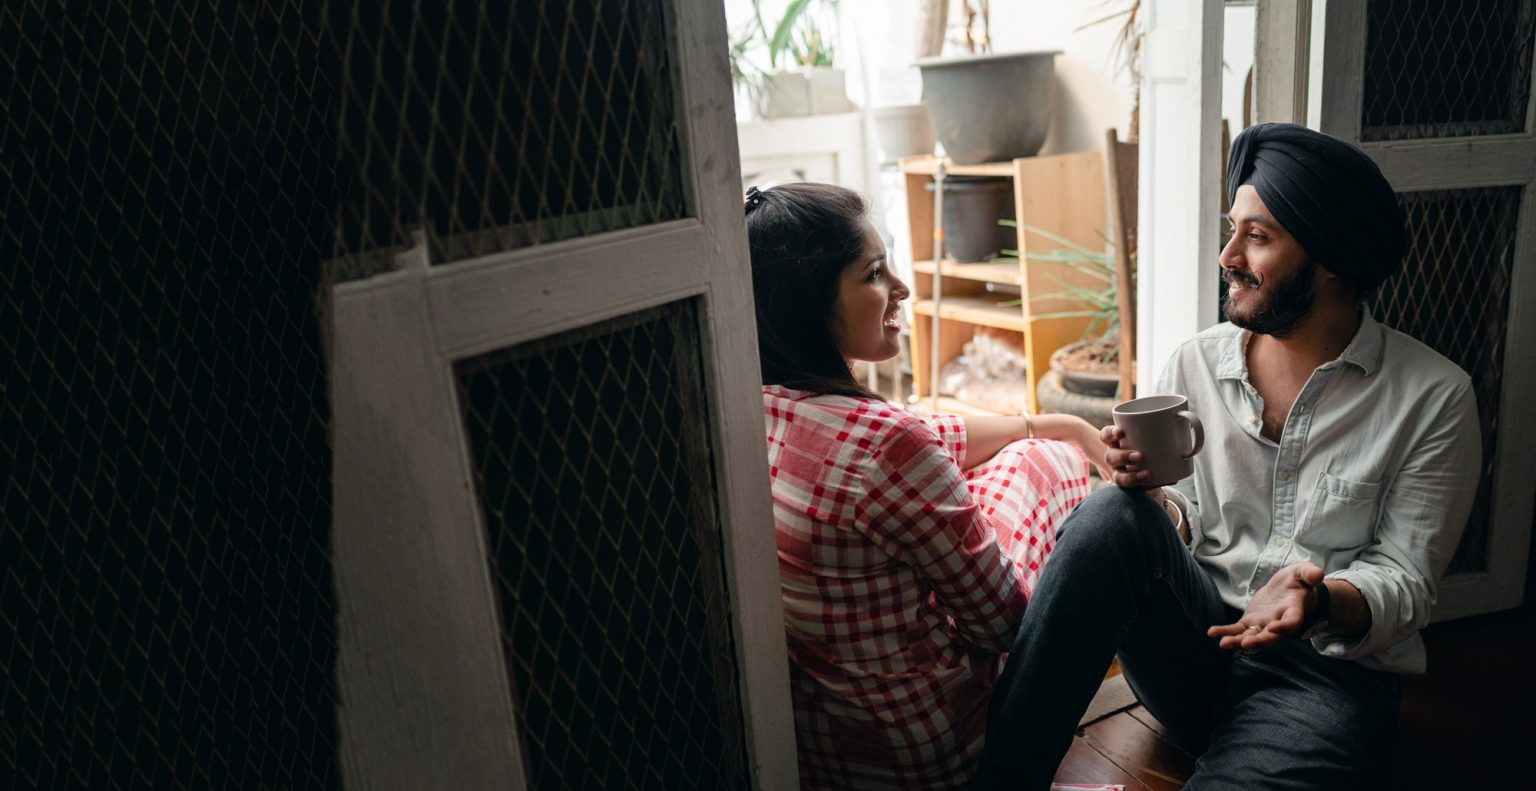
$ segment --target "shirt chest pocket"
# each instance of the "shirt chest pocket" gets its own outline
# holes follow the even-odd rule
[[[1354,481],[1324,473],[1320,477],[1313,499],[1313,505],[1305,534],[1305,543],[1317,547],[1331,549],[1348,549],[1361,547],[1373,541],[1379,507],[1380,483]]]

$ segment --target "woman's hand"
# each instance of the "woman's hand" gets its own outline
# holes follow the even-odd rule
[[[1099,431],[1085,420],[1077,416],[1053,413],[1037,415],[1033,418],[1034,436],[1038,438],[1065,442],[1078,450],[1088,462],[1097,468],[1100,476],[1105,480],[1109,480],[1110,469],[1105,465],[1104,448],[1099,439]]]
[[[1102,480],[1110,481],[1113,473],[1112,469],[1108,466],[1104,447],[1100,439],[1101,431],[1082,419],[1076,419],[1080,426],[1076,429],[1074,438],[1070,441],[1097,470],[1099,476]]]

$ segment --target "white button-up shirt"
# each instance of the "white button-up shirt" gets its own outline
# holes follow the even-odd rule
[[[1367,313],[1353,339],[1339,357],[1316,368],[1292,405],[1278,443],[1261,436],[1263,402],[1249,380],[1246,352],[1252,333],[1226,323],[1207,330],[1181,345],[1164,370],[1156,392],[1185,394],[1205,427],[1205,448],[1196,457],[1194,475],[1176,485],[1173,498],[1186,512],[1194,557],[1210,574],[1225,603],[1239,609],[1282,567],[1307,560],[1323,568],[1328,578],[1347,580],[1360,590],[1371,612],[1371,629],[1358,639],[1318,636],[1312,643],[1320,653],[1390,672],[1424,672],[1426,655],[1418,631],[1427,623],[1437,596],[1437,587],[1462,534],[1482,472],[1481,436],[1470,378],[1461,369],[1415,339],[1377,323]]]

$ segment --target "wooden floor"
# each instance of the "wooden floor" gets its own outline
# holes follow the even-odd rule
[[[1536,672],[1536,614],[1536,610],[1498,614],[1428,627],[1424,633],[1430,661],[1427,675],[1404,677],[1404,693],[1392,788],[1458,789],[1471,788],[1536,789]],[[1192,772],[1195,759],[1174,745],[1154,718],[1139,705],[1093,723],[1078,733],[1056,776],[1057,783],[1118,783],[1134,791],[1180,789]]]

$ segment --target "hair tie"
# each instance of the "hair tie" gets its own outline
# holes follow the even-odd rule
[[[752,186],[747,189],[745,196],[745,213],[750,213],[753,209],[764,201],[764,197],[762,192],[757,186]]]

